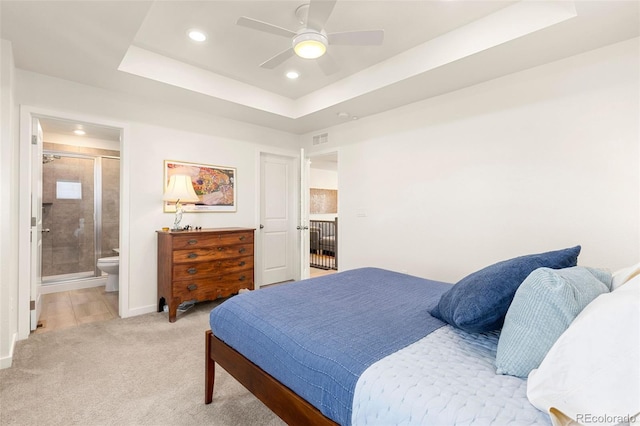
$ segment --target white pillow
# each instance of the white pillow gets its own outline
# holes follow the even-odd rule
[[[612,291],[620,287],[621,285],[640,274],[640,263],[617,271],[612,274],[611,291]]]
[[[604,424],[631,423],[640,421],[640,276],[636,276],[615,292],[600,295],[584,309],[551,348],[538,369],[533,370],[528,376],[527,397],[534,406],[550,415],[554,425],[568,424],[569,419],[582,424],[595,423]]]

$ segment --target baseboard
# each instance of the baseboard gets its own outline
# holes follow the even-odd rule
[[[138,307],[140,308],[129,309],[124,316],[121,314],[119,315],[123,318],[127,317],[131,317],[145,314],[157,312],[157,305],[148,305],[150,306]]]
[[[41,286],[41,294],[46,294],[74,290],[96,287],[105,286],[107,278],[106,277],[100,277],[76,280],[47,284]]]
[[[12,365],[13,356],[15,347],[17,340],[17,333],[14,333],[11,339],[10,350],[8,355],[4,357],[0,357],[0,369],[10,368]]]

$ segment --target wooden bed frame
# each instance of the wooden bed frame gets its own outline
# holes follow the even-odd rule
[[[225,370],[283,420],[288,424],[338,425],[334,421],[324,416],[320,411],[238,352],[213,335],[212,330],[207,330],[205,335],[206,341],[205,392],[205,404],[211,404],[213,396],[215,369],[215,362]]]

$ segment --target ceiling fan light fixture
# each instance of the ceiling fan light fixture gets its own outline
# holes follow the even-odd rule
[[[315,59],[324,55],[327,49],[328,40],[323,34],[316,32],[304,32],[293,38],[293,49],[297,56],[307,59]]]

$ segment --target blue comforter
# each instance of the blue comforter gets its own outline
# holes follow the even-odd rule
[[[420,339],[445,324],[428,313],[451,285],[376,268],[363,268],[245,293],[231,298],[212,310],[209,323],[214,334],[316,407],[326,416],[343,425],[350,425],[353,397],[356,383],[362,372],[373,363]]]

